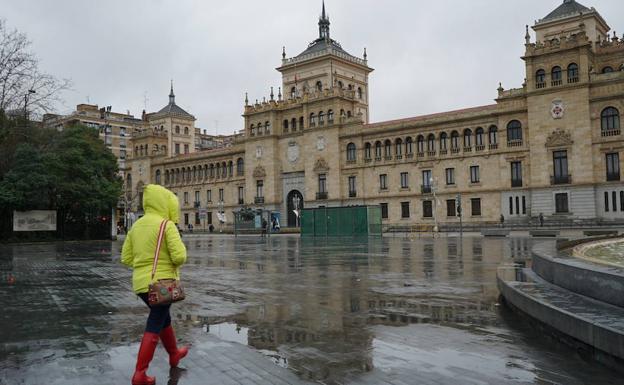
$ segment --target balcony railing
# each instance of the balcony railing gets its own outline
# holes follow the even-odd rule
[[[424,157],[424,152],[418,152],[417,155],[417,157]]]
[[[456,154],[460,152],[460,148],[451,148],[451,154]]]
[[[607,137],[620,135],[621,132],[620,129],[608,129],[606,130],[602,130],[601,132],[601,136],[603,137]]]
[[[353,198],[357,197],[357,192],[355,191],[349,191],[349,198]]]
[[[489,144],[489,150],[494,150],[498,149],[498,143],[493,143]]]
[[[521,147],[523,144],[523,140],[521,139],[516,139],[512,140],[508,140],[507,145],[507,147]]]
[[[479,152],[485,150],[485,145],[476,145],[475,148],[476,151]]]
[[[316,200],[327,200],[328,198],[328,193],[326,192],[317,192],[316,195]]]
[[[571,184],[572,182],[572,176],[570,175],[560,175],[558,176],[551,176],[551,185]]]
[[[396,159],[398,160],[402,160],[403,156],[400,154],[398,155],[396,155]]]
[[[523,184],[522,179],[512,179],[511,182],[511,187],[522,187]]]
[[[194,203],[194,208],[199,208],[201,206],[201,202],[197,201],[195,202]]]
[[[606,178],[607,181],[620,181],[620,175],[619,171],[618,173],[612,172],[614,173],[607,173]]]
[[[553,80],[551,83],[552,86],[559,86],[563,84],[562,80]]]
[[[465,152],[472,152],[472,147],[470,146],[468,147],[464,147],[463,150]]]
[[[424,194],[430,194],[432,193],[432,189],[431,185],[421,185],[421,193]]]
[[[365,163],[370,163],[372,160],[372,158],[365,158]]]
[[[407,159],[412,159],[414,156],[414,154],[412,153],[407,153],[406,156]]]
[[[577,83],[579,82],[579,78],[577,77],[571,77],[569,78],[568,79],[568,83]]]
[[[435,157],[436,155],[436,151],[434,150],[432,151],[428,151],[427,154],[428,157]]]
[[[254,199],[254,203],[257,204],[263,204],[265,203],[265,199],[262,195],[262,197],[255,197]]]
[[[540,82],[536,83],[536,89],[541,89],[546,87],[546,83],[544,82]]]
[[[441,154],[439,155],[447,155],[448,151],[447,149],[440,149],[439,153]]]
[[[392,160],[392,156],[391,155],[387,155],[383,158],[387,161]]]

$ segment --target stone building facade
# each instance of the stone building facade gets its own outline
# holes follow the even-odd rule
[[[494,104],[450,112],[375,123],[369,122],[369,67],[365,49],[362,58],[347,53],[330,35],[330,24],[324,8],[319,21],[319,36],[300,54],[289,59],[283,52],[281,66],[282,86],[260,102],[244,101],[244,131],[227,139],[229,146],[177,155],[171,152],[172,143],[179,141],[170,135],[160,142],[157,133],[160,124],[170,131],[178,118],[192,129],[192,115],[169,117],[167,122],[154,124],[141,136],[133,137],[133,146],[145,142],[149,149],[156,142],[168,146],[170,152],[133,157],[129,164],[131,171],[128,186],[136,196],[145,183],[161,183],[179,195],[182,211],[181,224],[209,225],[218,212],[224,212],[227,224],[233,222],[232,212],[245,205],[280,212],[282,226],[296,226],[295,209],[305,207],[363,205],[381,205],[386,225],[452,225],[459,222],[457,203],[461,203],[462,220],[466,223],[528,222],[541,214],[549,221],[566,222],[624,220],[624,188],[620,174],[621,153],[624,148],[620,127],[620,112],[624,110],[624,41],[616,36],[599,13],[572,0],[566,1],[532,27],[537,37],[533,42],[527,25],[525,48],[526,79],[521,88],[505,90],[500,86]],[[207,212],[205,222],[200,212]]]

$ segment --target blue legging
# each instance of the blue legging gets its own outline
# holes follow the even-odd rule
[[[170,310],[170,305],[163,305],[153,306],[149,305],[147,293],[139,293],[138,295],[143,301],[150,309],[150,312],[147,321],[145,331],[157,334],[160,334],[161,330],[168,327],[171,323]]]

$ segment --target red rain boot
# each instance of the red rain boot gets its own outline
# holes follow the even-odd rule
[[[154,385],[156,381],[154,377],[151,377],[145,374],[152,359],[159,340],[159,335],[151,332],[145,332],[143,336],[137,358],[137,362],[135,372],[132,378],[132,385]]]
[[[188,347],[177,348],[177,343],[174,331],[171,325],[161,330],[160,337],[163,344],[166,350],[169,354],[169,361],[171,367],[177,367],[179,361],[187,355],[188,351]]]

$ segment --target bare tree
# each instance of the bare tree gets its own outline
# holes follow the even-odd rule
[[[51,111],[56,103],[61,101],[60,96],[61,92],[70,88],[72,82],[67,79],[59,79],[49,74],[40,71],[38,58],[30,50],[31,43],[26,35],[16,30],[9,30],[6,25],[6,21],[0,19],[0,110],[7,112],[25,108],[25,98],[28,98],[28,108],[35,113],[42,113]]]

